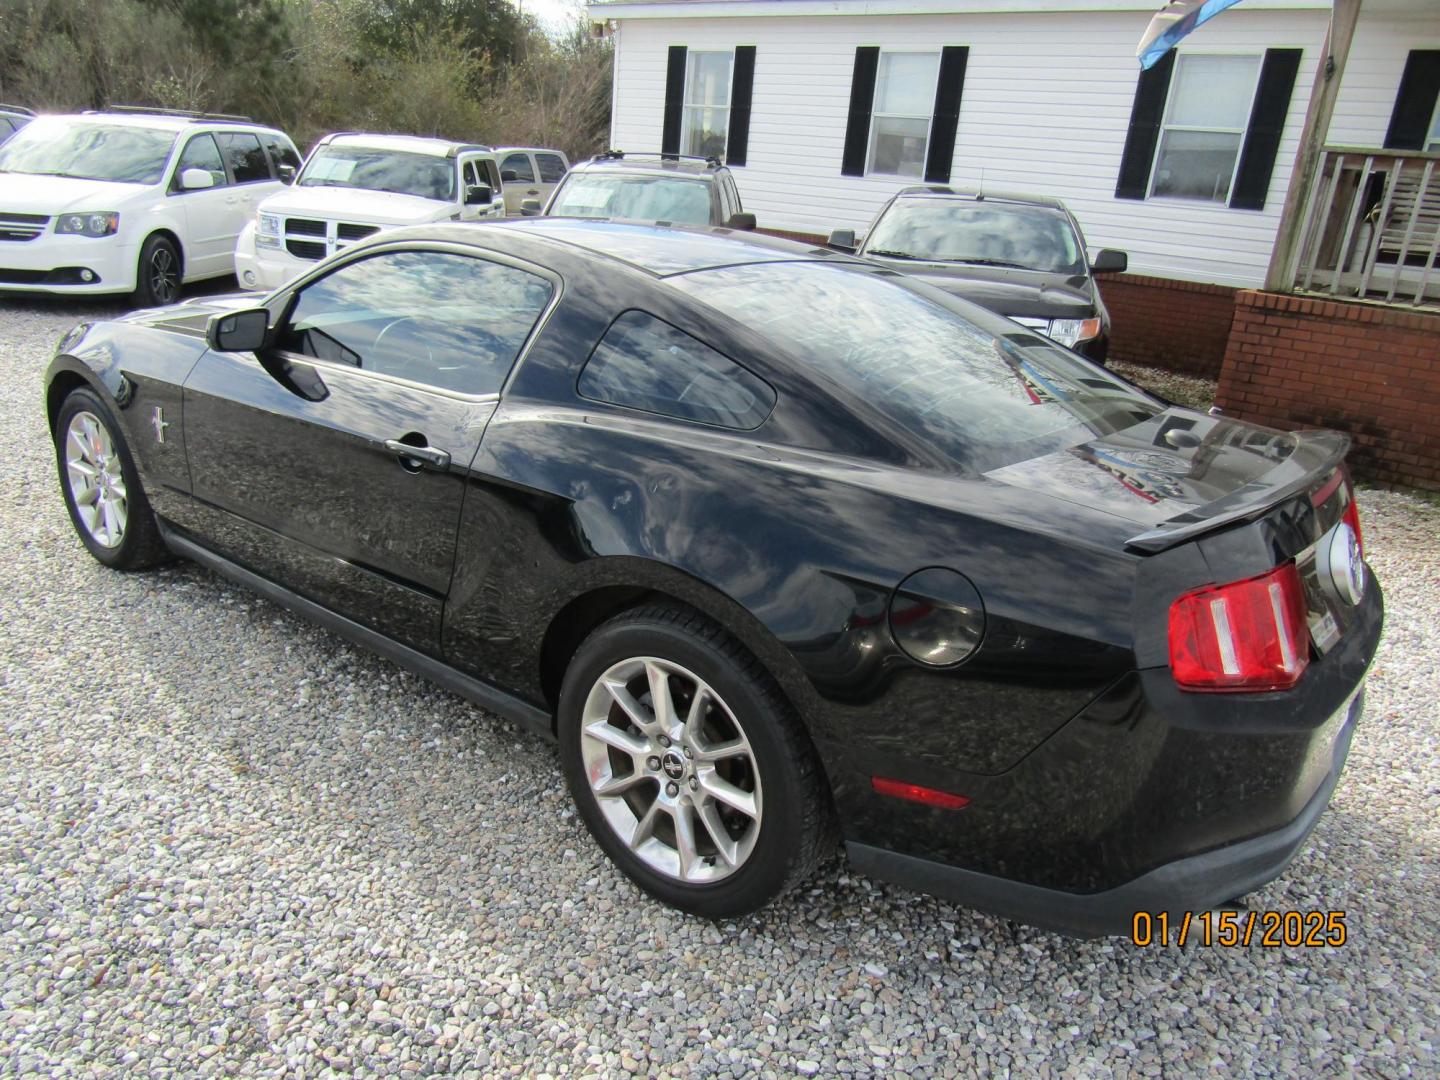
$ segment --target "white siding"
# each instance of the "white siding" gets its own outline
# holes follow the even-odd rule
[[[1406,59],[1411,49],[1440,49],[1440,4],[1434,10],[1406,12],[1381,8],[1372,13],[1363,3],[1362,12],[1351,47],[1327,141],[1329,145],[1381,147],[1389,125]]]
[[[696,48],[757,45],[754,98],[747,167],[734,169],[746,208],[756,213],[762,227],[819,233],[846,226],[862,231],[888,196],[911,180],[842,177],[840,172],[855,46],[929,49],[949,44],[970,46],[951,182],[957,186],[985,188],[1059,196],[1077,213],[1092,248],[1115,247],[1129,252],[1131,272],[1241,286],[1261,284],[1274,240],[1329,13],[1315,10],[1246,10],[1236,7],[1188,38],[1181,50],[1261,53],[1266,47],[1300,47],[1304,52],[1265,210],[1233,210],[1222,205],[1168,199],[1116,200],[1114,190],[1139,71],[1133,52],[1149,18],[1149,11],[800,18],[769,17],[623,20],[618,33],[616,102],[611,145],[628,150],[659,150],[668,45]]]

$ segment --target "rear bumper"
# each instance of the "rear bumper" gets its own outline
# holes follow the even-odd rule
[[[1276,878],[1293,859],[1327,807],[1340,776],[1363,705],[1362,687],[1344,707],[1328,774],[1297,816],[1287,824],[1258,836],[1166,863],[1125,883],[1097,893],[1077,894],[1014,881],[862,844],[847,843],[847,853],[856,869],[869,875],[1035,925],[1083,937],[1130,933],[1136,912],[1200,911],[1243,895]]]

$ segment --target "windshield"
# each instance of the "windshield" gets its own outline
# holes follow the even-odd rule
[[[645,221],[662,221],[674,224],[708,225],[711,221],[711,200],[709,183],[701,180],[659,176],[572,174],[559,190],[548,212],[551,216],[623,219]]]
[[[439,201],[451,201],[455,194],[455,162],[447,158],[423,154],[357,147],[329,145],[318,149],[307,163],[297,180],[300,187],[335,187],[381,191],[411,195]]]
[[[53,118],[40,118],[24,127],[0,148],[0,171],[16,173],[142,184],[160,183],[176,136],[175,132],[127,125]]]
[[[1084,442],[1132,426],[1162,411],[1161,405],[1044,338],[998,317],[980,314],[983,325],[961,314],[963,303],[918,283],[908,284],[891,272],[812,262],[771,262],[701,271],[669,279],[673,286],[763,334],[803,363],[810,374],[838,385],[970,470],[984,472]]]
[[[1055,273],[1078,274],[1086,272],[1083,251],[1069,220],[1062,212],[1050,208],[988,202],[960,202],[931,199],[904,199],[895,201],[876,224],[866,242],[865,254],[890,254],[929,261],[1008,266]]]

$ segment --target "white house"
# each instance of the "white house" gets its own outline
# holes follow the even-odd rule
[[[1141,74],[1135,48],[1159,0],[605,0],[589,4],[590,18],[615,40],[612,146],[625,150],[715,154],[731,164],[747,210],[767,229],[823,236],[836,227],[863,230],[886,199],[901,187],[926,182],[1058,196],[1077,214],[1092,246],[1125,249],[1133,274],[1249,289],[1265,282],[1332,17],[1329,0],[1247,0],[1207,23],[1150,73]],[[1363,0],[1329,129],[1319,137],[1331,145],[1440,150],[1440,0]]]

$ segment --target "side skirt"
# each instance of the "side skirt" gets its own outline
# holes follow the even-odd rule
[[[555,738],[551,714],[547,712],[316,603],[207,549],[159,519],[160,530],[168,547],[177,555],[191,560],[275,603],[320,625],[372,651],[493,713],[513,722],[553,742]]]

